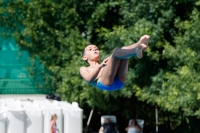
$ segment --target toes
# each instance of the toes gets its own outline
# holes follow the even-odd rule
[[[139,39],[142,41],[146,41],[150,39],[150,36],[148,35],[144,35]]]
[[[144,35],[146,38],[150,38],[150,36],[148,35]]]
[[[141,45],[142,50],[146,50],[148,48],[148,44],[150,37],[149,35],[144,35],[140,38],[139,42],[143,45]]]
[[[141,45],[140,43],[140,47],[139,45],[138,49],[143,50],[147,48],[147,44],[146,46],[143,42]]]
[[[143,35],[140,39],[140,41],[142,41],[147,37],[144,36]]]
[[[146,49],[147,47],[147,45],[143,44],[142,45],[142,49]]]
[[[150,37],[149,35],[144,35],[140,38],[139,42],[144,44],[145,46],[146,44],[145,48],[142,49],[146,50],[148,46],[148,44]]]
[[[150,37],[149,35],[145,35],[146,40],[149,41]]]

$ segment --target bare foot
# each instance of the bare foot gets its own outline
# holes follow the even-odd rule
[[[143,35],[138,42],[138,43],[142,43],[146,45],[146,48],[142,49],[145,50],[148,48],[148,44],[150,37],[149,35]]]
[[[143,51],[142,53],[143,49],[146,49],[147,47],[145,44],[141,43],[137,45],[139,46],[136,47],[136,54],[139,59],[141,59],[143,56]]]
[[[149,35],[145,35],[141,37],[137,44],[139,45],[136,47],[136,54],[139,59],[142,58],[143,54],[142,51],[147,49],[148,48],[148,44],[150,37]]]

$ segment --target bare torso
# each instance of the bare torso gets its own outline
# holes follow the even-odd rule
[[[101,76],[103,69],[103,67],[99,72],[94,81],[89,83],[90,84],[93,86],[97,87],[97,82],[98,80]],[[90,73],[94,71],[95,67],[91,66],[87,67],[88,74],[89,73]]]
[[[90,73],[94,71],[95,67],[91,66],[87,67],[88,74],[89,73]],[[101,76],[103,69],[103,67],[99,72],[97,76],[94,81],[97,81]]]
[[[99,62],[95,61],[94,62],[90,62],[88,67],[82,66],[80,69],[80,73],[81,75],[85,80],[86,81],[91,85],[98,88],[97,86],[97,82],[102,76],[104,69],[105,71],[104,67],[107,66],[107,62],[109,58],[109,57],[105,59],[104,59],[102,63],[100,65]]]

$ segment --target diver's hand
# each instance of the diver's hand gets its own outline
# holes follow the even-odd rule
[[[104,59],[102,63],[100,64],[100,68],[102,68],[107,65],[107,63],[110,57],[109,57],[105,59]]]

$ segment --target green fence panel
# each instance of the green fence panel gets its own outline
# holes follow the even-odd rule
[[[52,92],[52,88],[47,88],[43,87],[46,86],[42,84],[45,82],[41,80],[39,81],[35,79],[43,79],[40,77],[33,78],[30,74],[27,68],[31,66],[31,62],[29,60],[29,55],[28,51],[20,51],[18,48],[14,39],[10,38],[5,39],[0,37],[0,94],[48,94]]]

